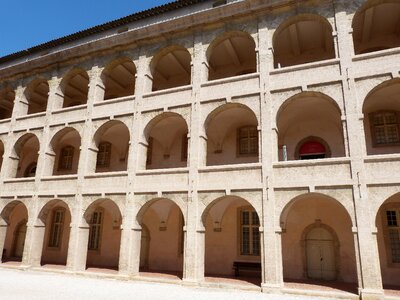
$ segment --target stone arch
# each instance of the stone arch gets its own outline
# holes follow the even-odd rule
[[[37,113],[46,111],[49,94],[49,85],[46,79],[42,77],[39,77],[32,80],[27,86],[24,91],[24,95],[28,103],[27,112],[25,113],[30,114]]]
[[[311,136],[316,136],[326,141],[330,147],[332,157],[341,157],[346,156],[346,147],[343,134],[343,130],[341,117],[342,113],[338,103],[330,97],[320,92],[303,92],[295,95],[284,101],[279,107],[276,114],[276,124],[278,131],[278,145],[279,159],[283,160],[285,156],[284,153],[284,146],[286,146],[287,159],[290,160],[296,159],[296,148],[299,142],[305,138]],[[301,131],[297,130],[301,123]]]
[[[72,127],[65,127],[54,134],[49,144],[46,160],[47,160],[45,173],[49,175],[73,174],[77,174],[79,160],[80,156],[81,138],[80,133],[76,128]],[[61,162],[62,150],[66,147],[72,147],[73,149],[71,162],[67,169],[66,165],[61,166]]]
[[[118,171],[127,171],[128,156],[130,143],[130,131],[125,122],[118,120],[111,120],[105,122],[98,128],[93,136],[93,142],[91,148],[93,151],[91,152],[93,164],[91,167],[91,171],[101,172]],[[99,149],[100,143],[109,143],[109,149]]]
[[[119,203],[109,198],[101,198],[89,203],[83,211],[82,222],[87,234],[88,242],[86,262],[86,267],[89,268],[94,267],[98,268],[115,269],[119,268],[120,249],[121,237],[122,211]]]
[[[309,193],[300,195],[292,199],[285,206],[281,212],[279,219],[282,230],[282,249],[284,278],[287,280],[306,280],[310,279],[305,270],[306,266],[305,247],[305,234],[310,228],[314,228],[323,224],[327,229],[329,227],[336,233],[332,236],[337,239],[334,245],[336,245],[335,254],[335,276],[332,276],[328,279],[353,283],[357,283],[356,249],[354,244],[353,221],[349,212],[341,202],[325,194],[317,193]],[[326,279],[321,270],[320,279]]]
[[[367,95],[364,100],[362,108],[362,112],[364,115],[364,127],[366,142],[367,154],[370,155],[381,154],[400,153],[400,105],[398,98],[400,95],[400,79],[398,78],[385,81],[373,88]],[[393,135],[389,134],[388,130],[394,130]]]
[[[62,107],[64,108],[73,106],[82,105],[87,103],[89,86],[89,78],[88,74],[84,69],[78,68],[74,68],[69,71],[66,74],[63,78],[60,84],[60,88],[59,89],[63,98],[63,103]]]
[[[167,198],[154,198],[144,203],[139,210],[135,218],[139,228],[142,230],[141,234],[147,234],[147,245],[141,242],[141,246],[140,254],[141,260],[145,260],[147,264],[142,261],[139,265],[142,265],[142,271],[147,272],[173,272],[180,278],[183,271],[185,236],[184,227],[186,223],[183,204],[178,201]],[[142,231],[144,227],[147,232]]]
[[[42,244],[40,256],[40,265],[50,264],[61,265],[66,265],[67,261],[69,241],[70,237],[71,219],[71,210],[69,205],[66,201],[59,199],[53,199],[44,203],[37,217],[35,226],[36,226],[37,235],[36,233],[37,242]],[[42,241],[39,240],[40,237]]]
[[[171,45],[160,50],[152,59],[150,63],[150,70],[153,78],[152,91],[167,89],[191,84],[191,64],[192,58],[190,52],[185,47],[178,45]]]
[[[289,18],[278,27],[273,36],[274,62],[275,68],[285,67],[295,65],[312,62],[335,58],[335,53],[333,37],[333,31],[332,26],[327,19],[319,15],[313,14],[300,14]]]
[[[33,163],[37,163],[39,154],[40,146],[39,140],[37,136],[33,133],[26,133],[20,136],[14,145],[11,155],[11,161],[9,173],[9,177],[25,177],[27,168]]]
[[[237,103],[227,103],[216,108],[208,115],[204,123],[204,130],[207,144],[206,159],[206,165],[232,164],[249,163],[254,163],[259,161],[259,139],[258,126],[259,122],[255,112],[245,105]],[[243,141],[241,130],[249,128],[247,133],[243,134]],[[242,147],[242,140],[244,144]]]
[[[206,57],[208,64],[208,79],[212,80],[258,72],[257,71],[256,42],[252,36],[248,33],[243,31],[229,31],[231,32],[226,32],[214,39],[209,46],[206,52]]]
[[[379,203],[380,205],[375,215],[375,223],[377,231],[376,237],[377,241],[382,281],[384,288],[389,286],[392,289],[399,289],[400,287],[398,280],[400,273],[400,261],[398,255],[396,255],[395,241],[400,238],[400,192],[398,192],[385,199],[384,199]]]
[[[400,31],[398,24],[398,20],[400,16],[400,3],[395,0],[368,0],[358,9],[353,18],[352,24],[353,32],[354,49],[356,54],[363,54],[392,48],[400,46],[400,39],[399,35]]]
[[[143,135],[146,146],[146,155],[141,159],[146,159],[144,165],[149,169],[187,167],[188,155],[188,132],[189,128],[186,119],[180,114],[173,112],[165,112],[156,116],[148,122],[143,131]]]
[[[134,95],[135,91],[135,87],[136,75],[137,70],[134,62],[129,58],[125,56],[114,59],[105,66],[105,67],[101,75],[105,91],[104,92],[104,100]]]
[[[0,249],[2,257],[4,263],[4,260],[22,261],[23,244],[25,240],[25,236],[17,236],[16,232],[21,225],[26,226],[29,216],[29,212],[25,203],[19,200],[11,200],[2,207],[0,215],[0,229],[2,232],[2,240],[0,240]],[[16,253],[16,248],[18,248],[17,254]]]

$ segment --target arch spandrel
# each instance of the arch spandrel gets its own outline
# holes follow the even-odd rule
[[[310,193],[304,192],[304,190],[290,191],[284,191],[276,193],[276,222],[280,222],[275,225],[279,227],[285,228],[288,215],[293,205],[299,201],[306,201],[311,198],[314,199],[323,199],[331,201],[337,204],[345,212],[353,226],[356,227],[357,225],[355,218],[354,210],[353,197],[352,191],[344,189],[342,190],[338,190],[328,191],[326,190],[322,192],[321,191]]]

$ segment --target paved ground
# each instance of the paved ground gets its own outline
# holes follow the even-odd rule
[[[174,285],[151,283],[145,283],[133,281],[124,281],[105,279],[98,279],[75,276],[34,271],[22,271],[16,270],[0,269],[0,299],[5,300],[44,300],[48,299],[67,300],[83,299],[110,300],[110,299],[121,300],[125,299],[156,300],[160,299],[165,300],[226,300],[273,300],[278,299],[291,300],[318,299],[306,297],[282,295],[269,295],[256,292],[237,291],[233,290],[229,291],[223,290],[203,288],[194,288]]]

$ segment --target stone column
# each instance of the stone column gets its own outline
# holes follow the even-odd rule
[[[89,232],[89,226],[83,217],[80,206],[81,199],[77,199],[79,203],[75,207],[71,208],[71,216],[72,220],[71,224],[70,237],[68,249],[67,266],[67,270],[71,272],[75,272],[84,271],[86,268],[87,252],[88,248]]]
[[[27,115],[29,106],[28,100],[26,98],[24,91],[25,91],[25,87],[20,86],[16,89],[15,96],[14,105],[12,113],[12,117],[15,118],[22,116]]]
[[[64,97],[61,91],[60,86],[61,82],[61,78],[58,78],[55,74],[49,82],[48,81],[49,87],[49,93],[47,109],[47,113],[49,113],[52,111],[60,109],[63,107]]]
[[[130,236],[130,256],[128,270],[128,274],[133,277],[138,276],[139,276],[140,259],[141,245],[141,240],[142,228],[138,226],[134,226],[127,232]]]
[[[23,258],[23,265],[28,265],[31,267],[40,267],[42,254],[43,246],[45,231],[45,224],[30,224],[27,228],[27,232],[24,251]]]

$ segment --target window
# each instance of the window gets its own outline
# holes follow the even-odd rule
[[[400,213],[400,209],[387,209],[385,216],[385,223],[387,238],[388,245],[390,250],[388,254],[389,254],[389,261],[392,263],[400,263],[400,226],[399,221]]]
[[[182,137],[182,141],[181,146],[182,144],[181,155],[181,160],[183,161],[187,161],[188,155],[188,140],[187,133],[185,133]]]
[[[247,255],[260,256],[260,238],[259,227],[260,225],[258,216],[256,212],[252,209],[243,209],[240,213],[240,255]]]
[[[254,126],[246,126],[248,127],[243,127],[238,129],[238,154],[241,155],[249,155],[254,156],[258,155],[258,132],[256,127]]]
[[[322,143],[315,141],[310,140],[302,144],[299,150],[299,158],[302,160],[315,159],[319,159],[326,158],[326,149],[325,147]]]
[[[102,218],[103,214],[102,211],[96,210],[97,211],[93,212],[89,230],[89,238],[88,249],[91,250],[99,250],[100,246],[101,227],[102,223]]]
[[[370,119],[373,142],[374,146],[394,145],[400,143],[398,113],[396,112],[384,111],[386,112],[378,112],[370,114]]]
[[[72,166],[74,151],[74,147],[70,146],[66,146],[61,149],[59,161],[59,170],[72,170]]]
[[[110,163],[111,151],[111,143],[107,142],[101,142],[98,147],[97,160],[96,166],[99,167],[105,168],[109,167]]]
[[[54,247],[59,248],[61,244],[62,236],[62,231],[64,220],[64,210],[62,209],[55,209],[53,213],[53,217],[52,222],[51,229],[48,246],[50,247]]]

